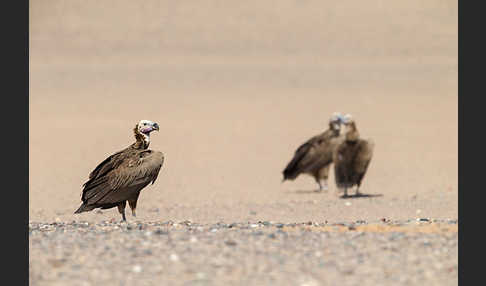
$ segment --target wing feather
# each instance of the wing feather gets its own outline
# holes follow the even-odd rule
[[[164,158],[163,153],[150,150],[131,150],[133,151],[118,154],[117,156],[111,156],[103,162],[93,171],[89,181],[85,183],[83,191],[82,199],[85,204],[106,204],[119,202],[127,199],[150,183],[155,181],[163,164]]]
[[[299,147],[295,152],[294,156],[283,171],[285,179],[295,179],[299,174],[308,172],[316,169],[320,169],[331,162],[332,162],[332,146],[331,141],[333,138],[332,133],[327,131],[322,134],[313,137]]]

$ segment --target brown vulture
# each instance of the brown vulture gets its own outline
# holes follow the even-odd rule
[[[345,127],[345,139],[337,147],[333,155],[334,159],[335,180],[337,187],[341,192],[344,188],[344,193],[343,197],[347,197],[347,189],[356,185],[356,195],[359,195],[359,188],[370,163],[373,153],[374,144],[372,140],[361,139],[354,120],[352,119],[351,115],[347,114],[341,119]]]
[[[159,130],[158,124],[148,120],[141,120],[133,130],[136,142],[124,149],[110,156],[98,165],[89,175],[88,181],[83,185],[82,196],[82,205],[74,213],[80,213],[92,210],[96,208],[105,209],[116,207],[122,216],[123,221],[126,221],[125,212],[126,203],[127,201],[132,211],[132,215],[136,216],[135,209],[136,211],[137,200],[142,189],[150,183],[154,183],[164,162],[164,155],[160,152],[148,149],[150,142],[150,133],[155,130]]]
[[[332,155],[335,148],[344,138],[340,136],[341,116],[339,113],[334,113],[329,120],[329,129],[318,135],[313,137],[303,144],[295,151],[294,156],[283,171],[283,181],[288,180],[293,180],[301,174],[307,174],[314,177],[319,186],[319,191],[327,190],[328,186],[327,182],[328,178],[330,165],[333,159]],[[321,183],[322,179],[324,182],[324,187]]]

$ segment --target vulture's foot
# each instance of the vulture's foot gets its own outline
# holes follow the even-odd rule
[[[329,188],[328,187],[327,181],[326,183],[325,181],[323,185],[322,186],[321,184],[320,191],[328,191]]]
[[[347,198],[348,196],[347,192],[347,188],[344,188],[344,194],[340,197],[343,198]]]
[[[319,185],[319,189],[315,191],[317,192],[328,191],[328,186],[327,182],[323,182],[325,183],[323,184],[319,181],[317,181],[318,185]]]

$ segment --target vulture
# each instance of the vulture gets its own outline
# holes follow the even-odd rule
[[[333,151],[343,138],[340,134],[341,120],[341,115],[336,112],[329,118],[329,129],[322,133],[309,139],[296,150],[292,159],[287,165],[283,172],[283,181],[288,180],[293,180],[301,174],[307,174],[313,176],[319,187],[319,191],[326,190],[329,188],[327,183],[330,165],[333,159]],[[320,184],[322,179],[325,184]]]
[[[162,152],[155,151],[148,149],[150,142],[150,133],[155,130],[159,131],[159,124],[148,120],[141,120],[133,130],[136,141],[125,149],[115,153],[104,160],[89,174],[89,178],[87,182],[83,184],[83,188],[81,196],[82,204],[75,212],[75,214],[90,211],[97,208],[106,209],[117,207],[119,212],[122,216],[122,220],[126,222],[125,211],[126,204],[127,200],[132,212],[132,216],[136,216],[136,207],[138,198],[141,190],[149,184],[154,183],[164,162],[164,156]]]
[[[337,147],[333,155],[334,168],[335,174],[335,180],[337,187],[341,192],[344,188],[344,193],[343,197],[348,197],[347,189],[356,185],[356,195],[359,195],[359,188],[370,163],[373,153],[374,144],[372,140],[361,139],[354,120],[351,115],[348,114],[341,118],[345,128],[344,139]]]

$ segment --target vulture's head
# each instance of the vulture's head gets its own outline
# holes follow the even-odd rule
[[[345,114],[341,119],[341,120],[345,127],[346,139],[346,140],[350,141],[354,141],[358,139],[359,139],[359,133],[356,127],[355,122],[353,118],[350,114]]]
[[[159,125],[156,123],[149,120],[142,120],[135,126],[134,131],[134,135],[136,139],[136,146],[145,148],[149,148],[148,147],[150,143],[150,133],[155,130],[159,131]]]
[[[155,130],[159,131],[159,125],[156,123],[149,120],[141,120],[137,125],[137,129],[141,134],[148,135],[153,131]]]
[[[330,118],[329,121],[329,125],[332,130],[339,131],[341,126],[341,120],[342,116],[340,113],[336,112],[334,112]]]
[[[346,126],[348,126],[352,124],[353,122],[354,124],[354,120],[351,114],[347,114],[343,116],[340,116],[340,121]]]

